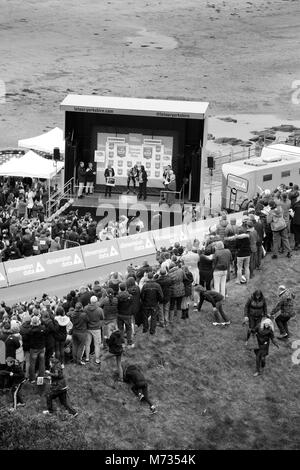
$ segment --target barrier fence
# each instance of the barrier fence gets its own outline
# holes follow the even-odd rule
[[[70,273],[98,267],[102,269],[99,275],[108,274],[111,270],[118,271],[118,263],[126,261],[130,264],[145,257],[153,262],[157,251],[163,247],[168,248],[178,241],[184,245],[186,241],[197,238],[201,242],[209,231],[209,227],[218,223],[219,218],[213,218],[192,223],[187,226],[183,225],[168,227],[150,232],[145,232],[107,241],[99,242],[35,256],[0,263],[0,289],[11,286]],[[239,224],[242,217],[242,212],[232,214]]]

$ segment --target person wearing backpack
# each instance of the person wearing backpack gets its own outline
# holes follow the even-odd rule
[[[283,250],[287,249],[287,257],[291,259],[291,250],[288,236],[288,232],[287,225],[284,219],[283,214],[283,210],[281,206],[276,207],[276,203],[271,204],[271,209],[267,217],[267,223],[270,224],[273,236],[273,253],[272,258],[277,260],[279,248],[282,244]]]

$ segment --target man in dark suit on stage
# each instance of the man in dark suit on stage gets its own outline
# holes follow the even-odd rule
[[[106,182],[105,196],[106,198],[108,193],[110,198],[111,196],[111,194],[112,186],[108,184],[109,180],[109,178],[111,178],[115,176],[115,172],[111,165],[111,163],[108,163],[108,167],[105,170],[104,174]]]

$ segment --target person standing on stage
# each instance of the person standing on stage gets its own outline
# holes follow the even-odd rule
[[[111,165],[111,163],[108,163],[108,167],[105,170],[104,174],[106,181],[106,183],[105,196],[106,198],[108,193],[110,198],[111,196],[111,194],[112,186],[111,186],[107,184],[108,180],[108,178],[114,177],[115,176],[115,172]]]
[[[83,196],[83,191],[85,184],[86,175],[86,171],[84,167],[84,163],[82,160],[78,168],[78,172],[77,174],[79,187],[78,192],[78,198],[82,198]]]
[[[95,179],[96,175],[96,172],[93,167],[93,163],[91,162],[90,161],[86,170],[86,193],[89,194],[93,194],[94,188]]]
[[[147,173],[143,165],[141,165],[139,170],[138,173],[139,190],[138,199],[140,199],[143,197],[144,201],[147,197],[147,182],[148,178]]]
[[[133,193],[136,194],[135,192],[136,188],[136,180],[138,176],[138,168],[136,164],[132,167],[132,168],[128,170],[127,185],[127,194],[129,194],[130,190],[130,183],[131,179],[133,183]]]

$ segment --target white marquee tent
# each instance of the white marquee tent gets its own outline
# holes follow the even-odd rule
[[[65,154],[65,142],[63,134],[63,130],[55,126],[55,128],[46,133],[32,138],[24,139],[18,141],[18,146],[24,148],[41,151],[52,154],[55,147],[59,147],[60,153]]]
[[[38,155],[34,152],[30,150],[23,156],[19,158],[14,157],[5,163],[0,166],[0,176],[13,176],[37,178],[50,179],[54,177],[64,166],[64,163],[59,161],[55,162],[54,160],[44,158]]]

